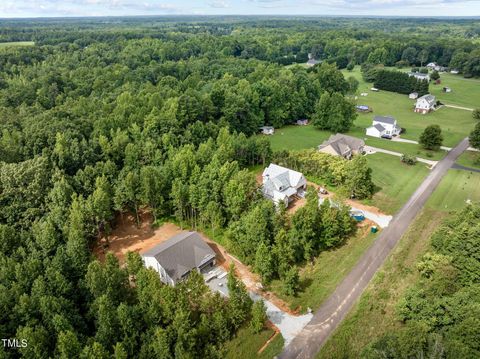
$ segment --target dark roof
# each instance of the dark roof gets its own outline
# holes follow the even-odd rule
[[[395,122],[395,119],[393,117],[389,116],[375,116],[374,119],[374,121],[381,122],[381,123],[392,124],[392,126]]]
[[[193,269],[197,268],[204,264],[215,257],[215,253],[205,241],[204,241],[197,232],[182,232],[159,244],[142,254],[142,257],[154,257],[165,270],[171,279],[176,282]]]
[[[380,132],[384,131],[385,129],[382,125],[378,124],[376,124],[372,127],[374,127]]]

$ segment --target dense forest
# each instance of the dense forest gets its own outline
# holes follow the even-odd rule
[[[122,358],[221,358],[223,343],[256,314],[243,284],[229,274],[229,300],[209,292],[200,277],[194,275],[175,288],[162,285],[156,274],[143,268],[139,255],[129,255],[124,267],[111,255],[101,264],[90,252],[97,238],[110,234],[115,216],[126,211],[138,216],[140,209],[148,208],[156,218],[169,217],[192,228],[224,230],[237,255],[261,274],[263,280],[284,279],[287,292],[295,292],[296,265],[341,243],[356,230],[346,207],[319,207],[313,198],[289,221],[258,193],[255,177],[247,168],[276,160],[314,175],[321,169],[349,196],[367,198],[374,192],[368,167],[361,157],[349,163],[319,154],[304,154],[272,153],[268,140],[254,135],[263,124],[279,127],[303,118],[315,118],[316,127],[346,131],[354,122],[353,105],[345,95],[356,91],[351,81],[346,81],[338,68],[352,64],[421,65],[430,60],[460,69],[466,76],[479,76],[478,22],[464,20],[456,22],[370,19],[361,26],[358,19],[321,19],[189,18],[173,18],[6,21],[0,22],[0,41],[34,41],[34,46],[0,48],[0,337],[5,338],[26,338],[30,346],[0,353],[1,357]],[[310,54],[324,63],[312,68],[285,65],[305,62]]]

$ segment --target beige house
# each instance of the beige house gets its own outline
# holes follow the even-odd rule
[[[353,137],[338,133],[334,135],[331,135],[329,139],[325,141],[320,145],[318,147],[318,151],[321,152],[337,156],[341,156],[349,160],[354,154],[361,154],[364,152],[364,148],[365,144],[363,140]]]

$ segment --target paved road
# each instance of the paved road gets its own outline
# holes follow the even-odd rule
[[[367,250],[357,264],[332,294],[315,313],[312,319],[278,357],[282,359],[305,359],[314,358],[331,334],[338,326],[361,295],[371,279],[422,208],[447,171],[454,163],[458,156],[468,148],[468,139],[464,139],[437,164],[400,211],[396,214],[388,227],[380,233],[374,244]]]

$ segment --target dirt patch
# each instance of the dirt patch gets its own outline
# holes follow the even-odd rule
[[[115,227],[108,239],[104,237],[99,240],[93,251],[96,257],[103,261],[107,252],[111,252],[119,259],[120,263],[124,262],[126,253],[130,251],[141,253],[183,231],[179,227],[171,223],[166,223],[154,230],[152,227],[153,219],[151,213],[145,211],[140,214],[140,226],[137,227],[134,214],[119,214],[115,221]]]
[[[293,215],[295,212],[306,204],[306,199],[304,198],[298,198],[294,200],[290,203],[287,209],[287,213],[291,215]]]

